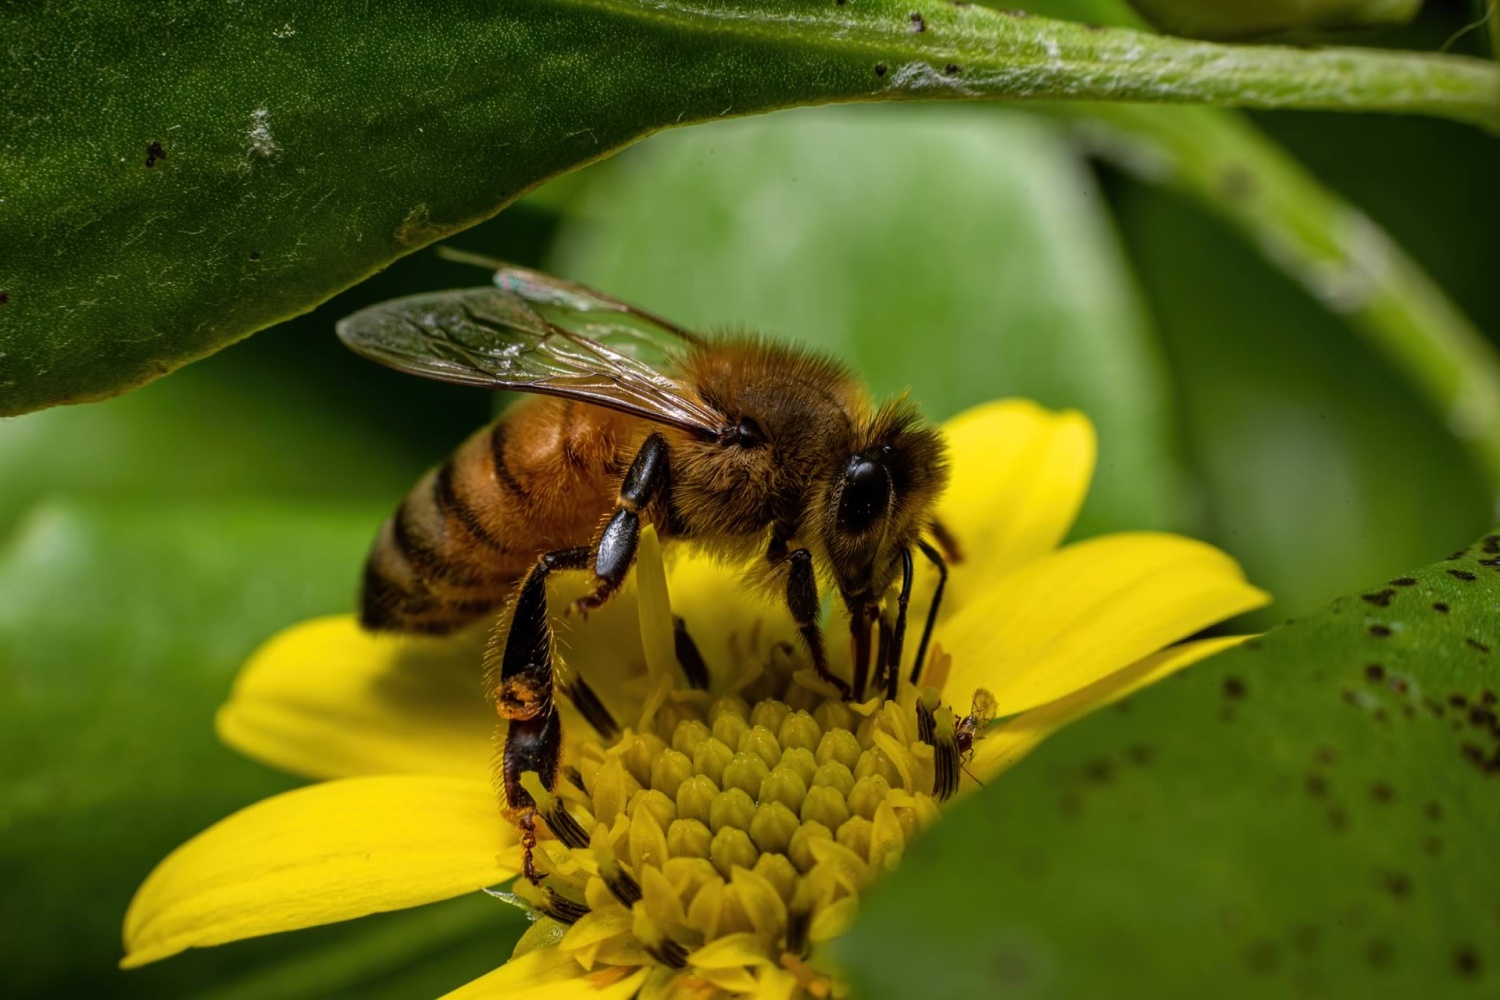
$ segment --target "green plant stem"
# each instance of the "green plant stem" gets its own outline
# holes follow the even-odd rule
[[[1500,126],[1500,66],[1475,58],[1368,49],[1217,44],[1173,38],[1127,28],[1107,28],[976,7],[959,7],[927,15],[924,32],[912,32],[906,23],[893,30],[887,19],[848,16],[844,38],[870,42],[873,55],[886,55],[891,90],[878,96],[940,97],[949,96],[1068,99],[1209,104],[1234,107],[1320,109],[1431,114],[1490,127]],[[672,4],[669,9],[703,17],[699,4]]]
[[[1468,447],[1488,481],[1500,508],[1500,355],[1422,269],[1373,221],[1322,185],[1290,157],[1241,118],[1200,108],[1158,108],[1120,104],[1058,107],[1078,120],[1097,150],[1141,177],[1179,189],[1202,201],[1241,230],[1262,253],[1378,348],[1417,388],[1454,434]]]

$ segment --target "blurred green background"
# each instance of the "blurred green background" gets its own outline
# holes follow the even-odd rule
[[[1016,394],[1088,412],[1101,430],[1100,467],[1078,534],[1143,527],[1179,530],[1224,546],[1277,601],[1242,626],[1262,628],[1463,545],[1491,525],[1489,493],[1465,453],[1409,385],[1342,320],[1314,300],[1204,205],[1090,160],[1069,121],[1011,106],[818,108],[665,133],[542,190],[451,244],[582,279],[692,325],[751,327],[822,347],[853,362],[882,394],[907,389],[937,419],[989,398]],[[394,374],[347,354],[331,335],[335,320],[364,305],[415,291],[484,283],[485,274],[423,252],[304,316],[113,402],[51,410],[0,423],[0,916],[0,957],[7,996],[436,996],[502,960],[522,921],[487,897],[189,954],[128,974],[116,971],[119,921],[135,885],[175,845],[238,807],[295,783],[216,745],[210,720],[237,667],[260,640],[302,617],[351,609],[359,562],[377,524],[417,475],[486,418],[495,402],[485,394]],[[1500,144],[1473,129],[1437,120],[1268,113],[1253,120],[1323,181],[1387,229],[1491,338],[1500,338],[1495,262],[1500,259]],[[1353,40],[1433,48],[1472,18],[1467,4],[1431,3],[1412,27]],[[1459,39],[1455,51],[1478,51],[1478,34]]]

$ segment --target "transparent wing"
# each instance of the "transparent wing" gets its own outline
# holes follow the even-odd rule
[[[453,383],[572,397],[712,436],[722,429],[723,416],[704,404],[690,388],[662,372],[674,354],[698,341],[688,332],[588,289],[520,268],[505,268],[496,273],[497,286],[425,294],[389,301],[355,313],[338,323],[339,338],[357,353],[398,370]]]
[[[997,713],[998,704],[994,695],[986,689],[978,688],[974,693],[970,716],[973,721],[976,734],[982,734],[994,719]]]

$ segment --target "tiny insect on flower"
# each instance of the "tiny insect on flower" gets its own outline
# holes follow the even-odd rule
[[[951,799],[996,778],[1059,727],[1238,641],[1182,639],[1266,600],[1222,552],[1185,538],[1153,533],[1111,535],[1059,547],[1085,492],[1095,456],[1092,429],[1081,416],[1014,401],[979,406],[942,428],[952,459],[952,485],[937,510],[969,558],[954,570],[924,674],[855,703],[818,677],[783,610],[737,588],[735,570],[685,554],[665,564],[652,531],[643,531],[637,569],[612,603],[558,631],[558,685],[584,676],[617,729],[606,733],[569,700],[559,779],[550,792],[532,771],[518,776],[537,806],[536,884],[521,878],[523,851],[491,776],[495,711],[475,679],[483,638],[372,638],[347,618],[313,620],[272,639],[248,664],[218,720],[222,737],[249,755],[324,782],[255,804],[203,833],[166,859],[142,886],[125,920],[126,965],[139,965],[194,948],[492,889],[536,917],[509,959],[453,996],[837,996],[844,987],[820,946],[856,916],[862,891],[890,870]],[[932,577],[919,578],[911,613],[922,613]],[[848,676],[849,658],[830,655],[830,668]]]

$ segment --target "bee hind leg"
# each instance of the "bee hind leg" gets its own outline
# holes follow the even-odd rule
[[[641,514],[660,494],[668,475],[668,451],[665,439],[658,433],[651,433],[644,442],[622,480],[614,511],[599,539],[594,555],[595,590],[572,604],[572,612],[585,615],[608,601],[623,582],[635,559],[641,528]]]

